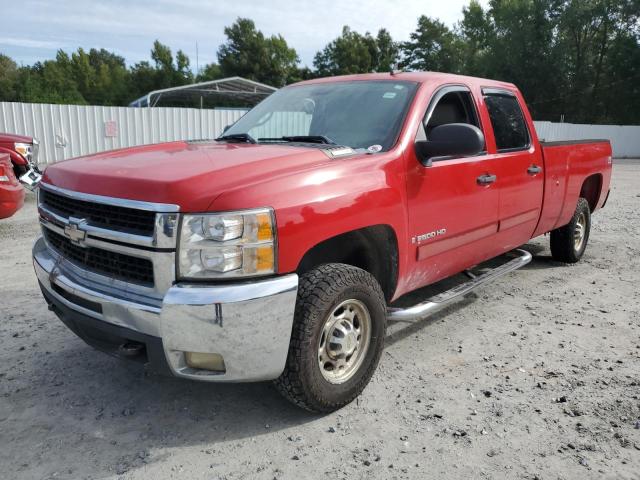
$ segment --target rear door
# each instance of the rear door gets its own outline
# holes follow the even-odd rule
[[[543,198],[544,178],[542,153],[534,139],[534,134],[529,130],[522,97],[512,91],[504,89],[484,88],[482,92],[490,121],[493,135],[488,135],[487,142],[489,151],[498,162],[496,166],[497,182],[500,191],[499,208],[499,240],[505,251],[526,243],[532,236],[540,216]]]
[[[499,191],[496,183],[491,180],[501,159],[494,158],[485,152],[473,157],[446,157],[434,160],[427,167],[419,161],[413,149],[409,149],[407,176],[407,187],[409,222],[411,247],[415,255],[409,277],[410,289],[431,283],[456,273],[495,255],[498,224]],[[463,85],[443,86],[432,96],[422,124],[419,128],[416,140],[428,139],[431,130],[437,126],[452,123],[466,123],[474,125],[482,129],[476,104],[469,88]]]

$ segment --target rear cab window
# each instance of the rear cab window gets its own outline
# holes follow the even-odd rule
[[[508,152],[529,149],[531,142],[529,132],[523,112],[516,96],[511,92],[506,90],[488,89],[483,89],[483,94],[489,115],[495,138],[497,151],[500,152]]]

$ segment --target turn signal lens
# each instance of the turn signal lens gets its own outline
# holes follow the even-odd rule
[[[269,241],[273,239],[273,234],[271,220],[271,216],[266,213],[256,215],[258,225],[257,234],[257,241]]]

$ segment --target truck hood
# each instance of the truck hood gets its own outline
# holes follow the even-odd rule
[[[175,204],[180,206],[181,211],[190,212],[207,211],[214,199],[226,190],[239,187],[250,188],[267,179],[283,176],[332,161],[321,149],[282,145],[229,144],[213,142],[190,142],[180,141],[111,151],[64,161],[48,167],[43,176],[44,183],[70,190],[84,193],[151,202]]]

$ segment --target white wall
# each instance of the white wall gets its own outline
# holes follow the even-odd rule
[[[561,123],[557,123],[537,121],[535,124],[536,130],[540,140],[550,141],[565,140],[590,139],[610,139],[612,146],[614,158],[640,158],[640,126],[595,125]]]
[[[184,139],[214,138],[220,134],[225,126],[234,122],[244,114],[247,110],[203,110],[183,108],[138,108],[36,104],[0,102],[0,132],[28,135],[37,138],[40,142],[39,164],[53,163],[65,159],[107,150],[132,146]]]
[[[37,137],[41,145],[39,160],[41,164],[51,163],[65,159],[111,149],[175,140],[213,138],[221,134],[223,128],[239,119],[246,111],[241,109],[220,110],[177,108],[138,108],[59,105],[0,102],[0,132],[14,133]],[[548,141],[593,138],[611,138],[615,157],[640,157],[640,126],[616,126],[561,124],[546,122],[534,122],[540,138]],[[282,136],[281,127],[290,120],[274,116],[274,120],[260,129],[259,136]],[[308,127],[308,118],[293,119],[301,124],[302,131]]]

